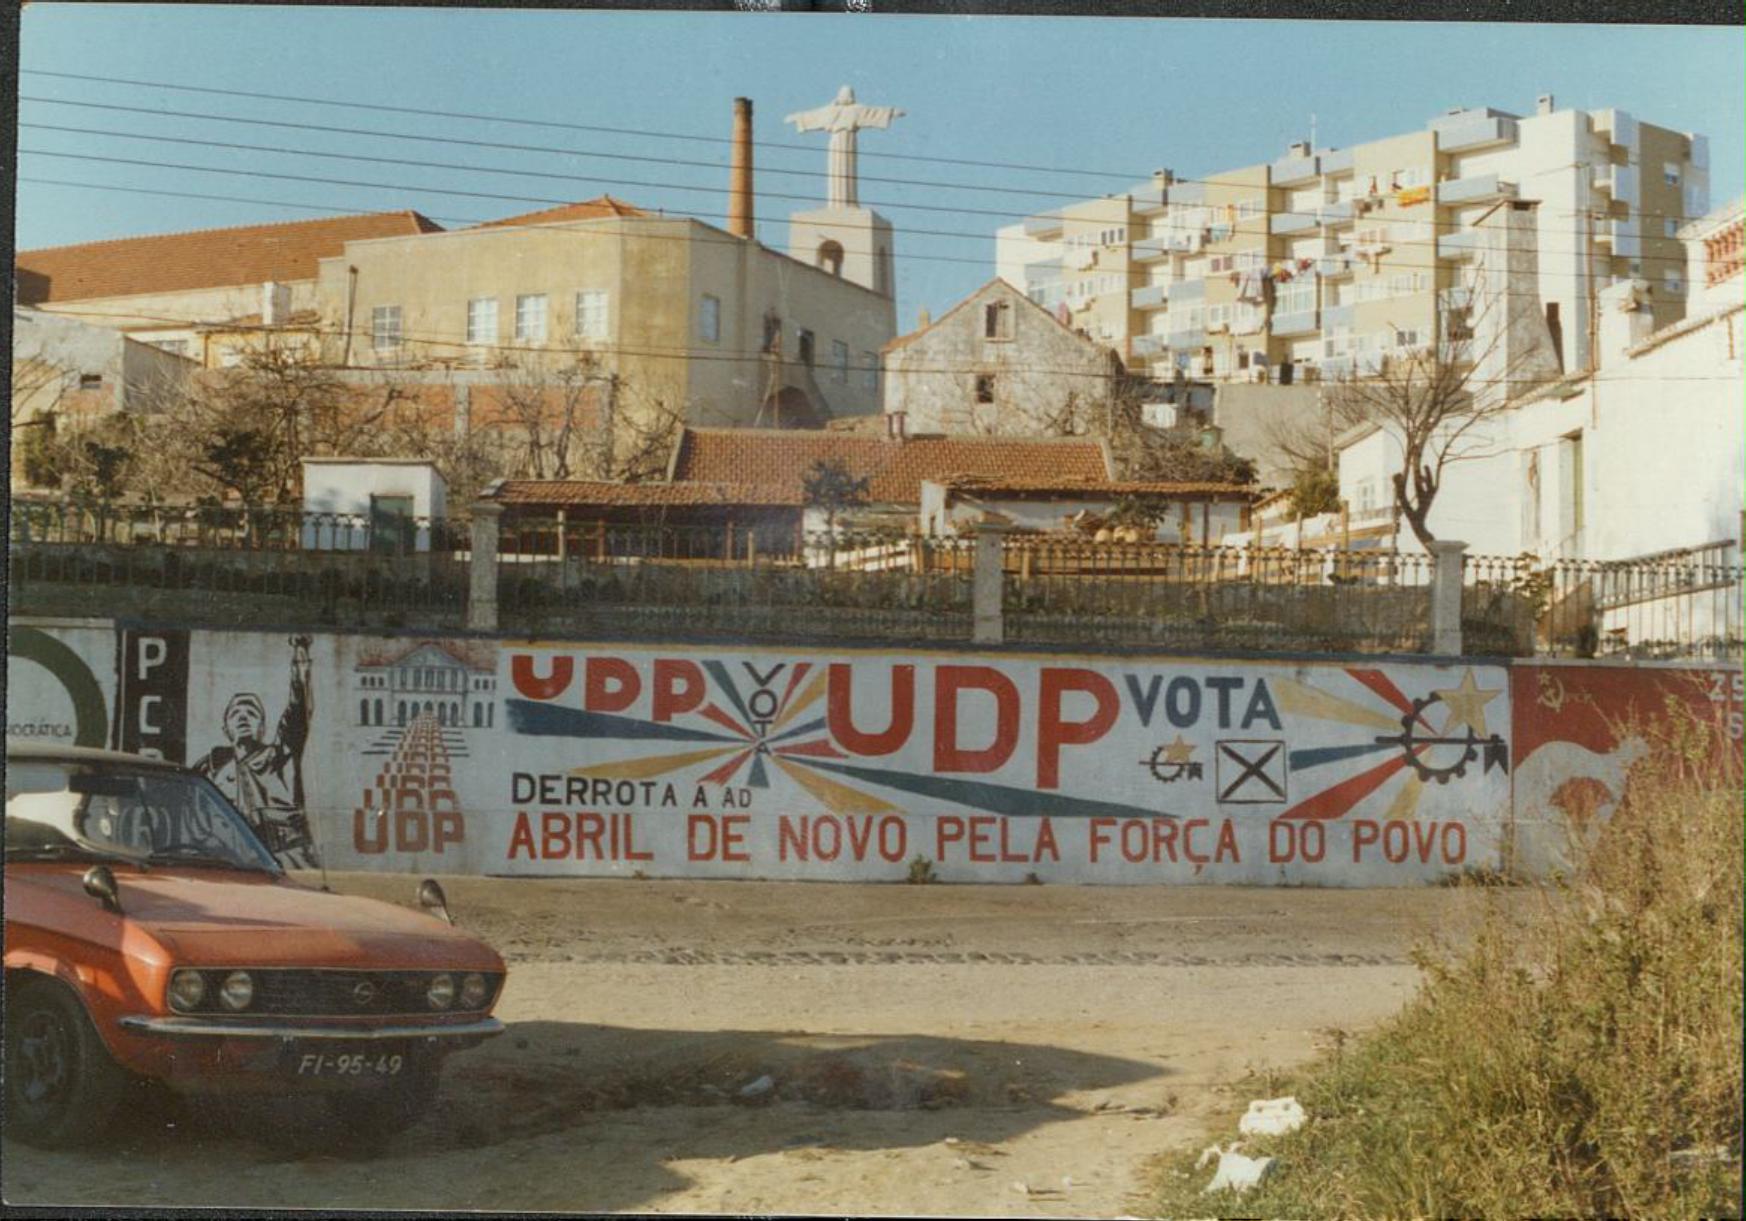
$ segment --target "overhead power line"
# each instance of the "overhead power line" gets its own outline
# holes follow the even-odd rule
[[[48,150],[20,148],[18,153],[62,159],[157,168],[393,191],[403,195],[421,193],[561,207],[572,202],[568,199],[353,180],[224,167],[189,165]],[[988,259],[958,256],[894,253],[894,260],[905,262],[921,261],[988,266]],[[719,238],[644,233],[641,240],[676,240],[701,244],[738,245],[742,239],[725,234]],[[620,221],[645,220],[684,220],[725,219],[725,212],[669,212],[642,218],[620,217]],[[898,231],[906,235],[969,238],[981,241],[991,240],[989,234],[906,228]],[[1388,269],[1439,270],[1446,263],[1390,259]],[[1682,256],[1642,256],[1638,262],[1666,262],[1686,266]],[[355,209],[318,209],[346,213],[381,211],[378,207]],[[1584,278],[1581,271],[1557,273],[1543,271],[1541,275],[1559,275],[1577,279]],[[225,197],[187,193],[190,197],[221,199]],[[110,185],[96,189],[133,189]],[[308,208],[312,205],[293,204],[285,206]],[[462,223],[481,224],[486,222],[469,220]],[[1144,286],[1130,283],[1128,290]],[[1538,296],[1534,292],[1513,295]],[[62,184],[88,186],[92,184]]]
[[[469,139],[172,110],[22,95],[20,101],[175,118],[410,141],[433,144],[700,167],[715,170],[727,168],[717,163]],[[708,193],[719,191],[719,186],[569,175],[480,166],[466,166],[338,152],[206,141],[191,138],[21,122],[20,127],[288,154],[457,169],[472,172],[518,174],[620,186]],[[993,217],[1010,221],[1027,219],[1038,214],[1036,208],[1019,211],[885,201],[865,201],[865,206]],[[1018,188],[939,183],[863,176],[861,180],[1029,196],[1047,195],[1088,203],[1099,201],[1079,194]],[[1157,211],[1208,210],[1233,205],[1166,201]],[[1281,188],[1234,183],[1226,179],[1178,179],[1174,182],[1195,182],[1262,191]],[[1267,209],[1267,215],[1318,219],[1319,210]],[[1702,216],[1639,210],[1639,218],[1691,220]],[[816,195],[760,191],[760,197],[815,202]],[[1598,209],[1546,211],[1545,216],[1603,216]],[[759,171],[814,177],[814,172],[760,167]],[[1463,228],[1462,221],[1420,221],[1452,230]],[[1089,217],[1076,219],[1076,223],[1093,226],[1117,223]],[[1582,231],[1561,230],[1572,236]]]
[[[710,136],[500,115],[477,114],[334,99],[288,95],[30,69],[22,69],[21,74],[216,95],[445,118],[697,142],[713,144],[729,143],[732,137]],[[1147,172],[1105,171],[900,153],[876,150],[858,151],[858,157],[969,166],[983,168],[1133,180],[1147,176]],[[757,146],[766,149],[785,149],[817,153],[817,145],[766,141]]]
[[[485,351],[558,356],[567,355],[622,356],[715,363],[763,363],[779,358],[784,364],[799,365],[803,362],[780,353],[727,353],[688,348],[669,348],[606,344],[596,348],[570,349],[561,346],[470,341],[433,332],[400,332],[402,341],[426,347],[452,348],[474,353]],[[848,376],[875,370],[880,373],[973,375],[990,372],[984,365],[906,365],[897,371],[881,355],[876,364],[847,365]],[[1141,381],[1156,380],[1128,370],[1121,373],[1088,372],[1080,368],[1016,365],[997,370],[997,374],[1062,375],[1109,381],[1130,380]],[[192,327],[207,325],[196,320],[111,311],[85,311],[58,307],[51,311],[56,316],[140,319]],[[1614,377],[1607,381],[1684,382],[1733,382],[1739,379],[1725,375],[1660,375],[1651,377]],[[350,330],[331,325],[303,324],[288,329],[341,338],[349,335],[368,340],[372,334],[368,327]],[[395,365],[347,365],[323,367],[387,374],[418,371]],[[1462,379],[1464,385],[1534,385],[1519,377],[1483,378],[1472,376]],[[235,326],[220,323],[228,329],[263,332],[275,330],[262,324]],[[814,363],[805,367],[815,375],[836,367]],[[1542,384],[1550,386],[1563,379],[1554,379]]]
[[[177,91],[455,119],[462,119],[558,129],[589,131],[716,144],[731,144],[731,137],[604,126],[503,115],[483,115],[335,99],[280,94],[27,69],[22,74]],[[428,140],[492,146],[489,142],[332,127],[235,116],[173,111],[21,95],[21,100],[220,121],[306,128],[393,138]],[[1055,173],[1124,179],[1128,184],[1152,179],[1151,171],[1106,171],[1048,167],[858,149],[857,157],[907,160],[1042,173]],[[985,185],[914,182],[909,180],[864,176],[863,180],[958,189],[1040,194],[1090,203],[1124,194],[1116,191],[1097,196],[1038,189],[1029,193],[1023,188],[990,187]],[[1228,175],[1201,178],[1174,176],[1171,183],[1215,185],[1230,188],[1285,189],[1237,182]],[[501,148],[642,160],[650,159],[628,155],[498,144]],[[816,145],[761,140],[756,147],[817,153]],[[1639,215],[1688,220],[1702,218],[1695,215],[1643,212]],[[760,172],[807,173],[803,171],[760,167]],[[718,162],[691,162],[713,168],[722,168]],[[887,203],[869,206],[907,206]]]

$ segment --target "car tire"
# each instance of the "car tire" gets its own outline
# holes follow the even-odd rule
[[[98,1139],[113,1118],[130,1076],[111,1058],[78,997],[59,981],[43,978],[19,985],[7,999],[4,1057],[7,1134],[21,1142],[43,1148],[72,1148]]]
[[[326,1100],[335,1126],[348,1142],[358,1149],[374,1150],[429,1115],[438,1093],[440,1084],[440,1063],[411,1066],[407,1075],[377,1088],[362,1092],[331,1095]]]

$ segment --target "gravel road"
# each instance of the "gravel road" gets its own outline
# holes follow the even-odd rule
[[[1207,1140],[1206,1116],[1232,1094],[1260,1090],[1266,1070],[1302,1061],[1337,1030],[1361,1029],[1395,1011],[1417,982],[1409,947],[1431,930],[1458,935],[1478,911],[1467,891],[934,886],[444,878],[458,922],[494,942],[512,965],[500,1011],[509,1033],[450,1061],[438,1113],[373,1157],[310,1149],[286,1133],[319,1120],[292,1098],[259,1115],[208,1115],[170,1099],[147,1099],[97,1152],[46,1154],[7,1142],[2,1188],[6,1203],[250,1206],[1113,1216],[1137,1210],[1147,1161],[1164,1149]],[[332,877],[335,889],[411,903],[414,878],[353,874]]]

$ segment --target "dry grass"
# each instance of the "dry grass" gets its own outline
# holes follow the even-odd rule
[[[1312,1121],[1296,1134],[1245,1148],[1278,1156],[1280,1173],[1242,1199],[1200,1196],[1208,1173],[1186,1174],[1192,1153],[1163,1167],[1156,1208],[1170,1216],[1433,1217],[1610,1216],[1691,1218],[1741,1214],[1743,964],[1742,791],[1738,751],[1670,702],[1667,719],[1645,734],[1652,749],[1633,772],[1630,794],[1570,877],[1544,882],[1527,920],[1493,902],[1477,936],[1465,946],[1429,945],[1418,951],[1427,978],[1418,996],[1387,1027],[1337,1048],[1291,1085]],[[1235,1137],[1234,1114],[1220,1136]]]

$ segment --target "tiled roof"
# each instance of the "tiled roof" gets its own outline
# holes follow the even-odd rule
[[[919,504],[921,481],[945,482],[968,476],[1014,480],[1064,478],[1098,482],[1111,476],[1104,450],[1099,441],[1081,438],[1052,439],[937,436],[916,436],[903,441],[826,431],[734,429],[685,429],[675,452],[672,482],[733,483],[777,488],[803,495],[805,477],[816,462],[840,459],[853,477],[869,479],[868,499],[872,503]]]
[[[1085,480],[1064,478],[1004,479],[956,478],[944,482],[954,492],[985,494],[1042,494],[1053,495],[1076,494],[1101,497],[1144,496],[1174,497],[1215,495],[1253,498],[1259,489],[1251,485],[1206,481],[1182,482]]]
[[[19,252],[16,258],[20,304],[33,304],[316,278],[318,259],[340,255],[347,241],[441,231],[441,226],[412,210],[136,237]]]
[[[551,224],[619,217],[644,217],[650,215],[644,210],[606,194],[591,200],[572,203],[482,223],[474,228]]]
[[[506,480],[487,496],[504,505],[562,508],[593,506],[616,507],[702,507],[718,505],[777,506],[800,506],[804,500],[799,490],[737,483],[659,483],[627,484],[599,481]]]

